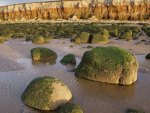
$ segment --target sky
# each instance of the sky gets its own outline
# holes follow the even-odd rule
[[[54,1],[52,0],[0,0],[0,6],[8,5],[11,4],[22,3],[31,2],[35,2],[48,1]]]

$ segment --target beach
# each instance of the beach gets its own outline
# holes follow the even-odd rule
[[[0,45],[1,50],[0,55],[0,99],[0,110],[4,113],[45,113],[45,111],[41,111],[33,109],[24,105],[21,100],[21,96],[24,90],[31,80],[37,77],[46,75],[55,77],[61,80],[68,86],[71,91],[73,95],[73,99],[70,101],[81,106],[85,113],[124,113],[126,109],[131,108],[140,109],[148,113],[150,112],[150,99],[148,98],[150,94],[150,61],[145,59],[145,55],[150,52],[149,38],[146,38],[146,41],[133,40],[129,41],[123,40],[117,40],[113,38],[106,44],[75,44],[70,42],[70,39],[55,39],[51,40],[48,44],[37,45],[30,42],[26,42],[25,39],[12,39]],[[60,62],[61,58],[68,53],[73,53],[76,57],[77,63],[78,65],[80,61],[84,52],[90,50],[88,46],[96,47],[101,46],[115,46],[119,47],[124,48],[130,52],[135,55],[139,63],[138,78],[137,82],[135,84],[128,86],[123,86],[107,84],[89,81],[74,76],[74,72],[71,72],[67,66],[63,66]],[[58,56],[56,64],[52,65],[48,64],[36,64],[38,65],[33,64],[31,59],[30,50],[35,47],[46,47],[51,49],[55,51]],[[52,112],[48,111],[50,113],[54,113]]]

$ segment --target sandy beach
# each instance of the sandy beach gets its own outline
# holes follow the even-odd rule
[[[75,44],[70,42],[70,39],[53,39],[50,43],[41,45],[37,45],[30,43],[32,42],[27,42],[23,39],[15,39],[5,42],[5,44],[0,44],[1,51],[0,54],[0,110],[4,113],[44,113],[44,111],[38,111],[34,109],[25,106],[22,102],[20,97],[22,93],[31,80],[36,77],[43,76],[47,75],[55,77],[63,81],[70,89],[73,95],[73,99],[70,101],[81,106],[85,113],[124,113],[126,109],[131,108],[140,109],[148,113],[150,112],[150,101],[149,97],[150,91],[149,84],[150,86],[150,61],[145,60],[145,55],[150,52],[150,44],[148,43],[149,39],[145,42],[143,41],[141,42],[133,40],[129,42],[124,40],[117,40],[113,37],[108,44]],[[107,85],[108,84],[97,83],[78,78],[74,76],[74,72],[70,72],[67,67],[62,65],[59,61],[65,54],[69,53],[73,53],[76,57],[77,63],[79,63],[81,59],[84,52],[88,50],[87,46],[97,47],[98,46],[116,46],[124,48],[136,55],[139,63],[138,80],[135,84],[129,86]],[[30,50],[35,47],[40,47],[45,47],[50,48],[56,52],[58,56],[57,61],[55,65],[43,64],[33,65],[31,59]],[[53,113],[52,111],[48,113]]]

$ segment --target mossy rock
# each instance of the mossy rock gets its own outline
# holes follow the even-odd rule
[[[76,42],[76,38],[79,38],[80,39],[80,43],[88,43],[90,34],[87,32],[81,32],[78,36],[78,37],[75,38],[75,40]]]
[[[132,27],[131,29],[133,33],[134,34],[138,34],[140,31],[140,27]]]
[[[129,109],[128,108],[127,113],[145,113],[145,112],[138,110],[133,109]]]
[[[68,87],[63,83],[57,79],[52,77],[46,76],[42,77],[39,77],[31,81],[30,83],[25,90],[22,95],[22,101],[27,105],[34,108],[42,110],[54,110],[56,109],[67,102],[72,98],[72,95]]]
[[[146,59],[150,59],[150,53],[148,53],[145,57]]]
[[[81,42],[80,38],[75,38],[75,44],[80,44]]]
[[[126,31],[128,32],[123,33],[120,37],[120,39],[124,39],[131,40],[133,38],[132,35],[132,31],[130,30]]]
[[[102,34],[103,35],[107,36],[108,39],[110,36],[109,31],[105,29],[101,29],[100,31]]]
[[[31,54],[33,62],[36,62],[34,63],[39,62],[48,62],[53,64],[53,62],[54,64],[57,58],[57,54],[52,50],[47,48],[40,47],[36,47],[38,48],[34,48],[31,50]]]
[[[72,103],[67,103],[63,105],[62,105],[58,111],[57,113],[83,113],[83,111],[79,106]]]
[[[48,37],[44,37],[44,39],[45,43],[49,43],[51,39],[52,41],[53,37],[51,36],[46,36]]]
[[[99,34],[97,33],[98,34],[94,34],[92,35],[92,39],[91,43],[108,43],[108,37],[104,35]]]
[[[109,30],[109,33],[111,37],[118,37],[119,36],[119,32],[118,29],[113,29]]]
[[[69,64],[74,65],[76,65],[76,60],[74,55],[72,54],[68,54],[66,55],[62,58],[60,62],[65,65]]]
[[[4,43],[5,41],[5,37],[0,36],[0,43]]]
[[[44,37],[42,36],[35,36],[32,41],[33,43],[37,44],[41,44],[45,43]]]
[[[122,48],[109,46],[110,47],[98,47],[84,53],[83,57],[80,63],[77,67],[75,71],[75,75],[79,77],[94,81],[98,81],[99,82],[115,84],[128,85],[134,83],[137,79],[138,62],[137,61],[135,56],[131,54],[127,51],[123,49]]]

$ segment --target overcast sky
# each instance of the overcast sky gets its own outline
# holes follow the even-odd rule
[[[55,1],[53,0],[0,0],[0,6],[12,4],[20,3],[31,2],[35,2],[48,1]]]

